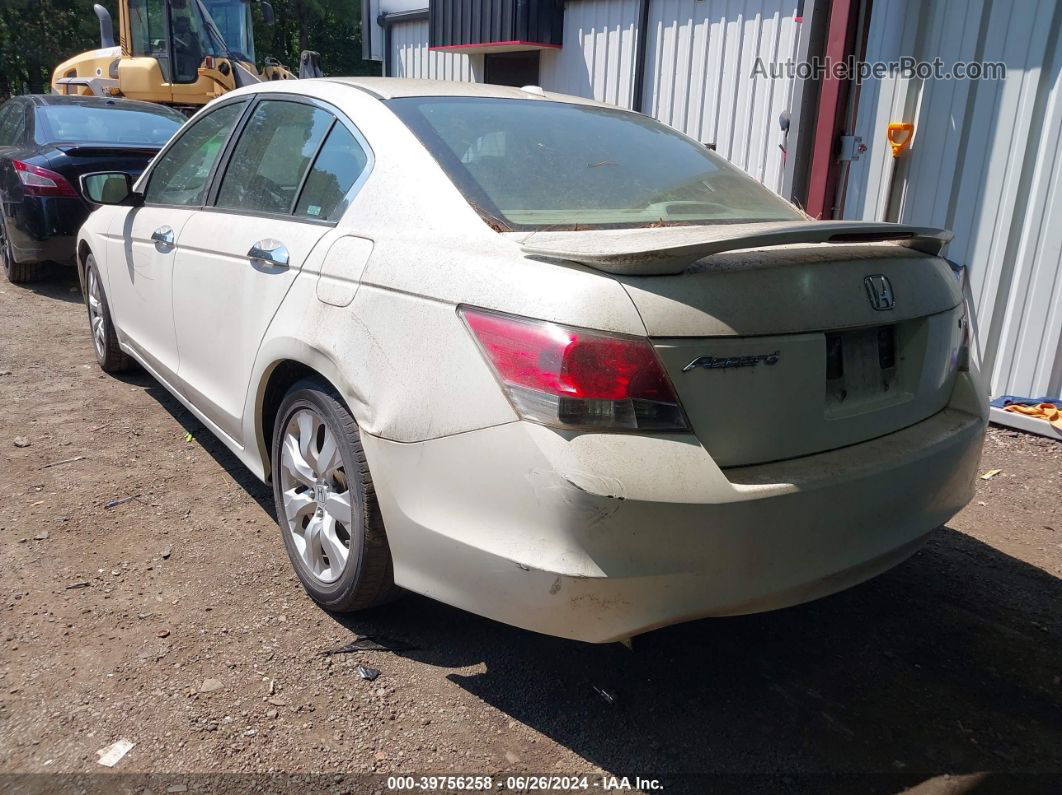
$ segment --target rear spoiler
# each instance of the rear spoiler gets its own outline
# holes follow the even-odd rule
[[[797,244],[829,243],[840,244],[894,242],[925,254],[937,255],[952,238],[952,232],[935,228],[888,223],[855,221],[784,221],[772,222],[566,232],[537,232],[522,240],[522,250],[532,256],[577,262],[610,273],[624,275],[660,275],[680,273],[693,263],[706,257],[731,251]]]
[[[120,155],[124,154],[131,155],[140,155],[153,157],[161,150],[161,146],[156,146],[140,144],[127,145],[117,144],[55,144],[57,149],[70,156],[89,156],[94,157]]]

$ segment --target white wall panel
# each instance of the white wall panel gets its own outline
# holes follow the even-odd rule
[[[1014,184],[1014,209],[1006,229],[1007,243],[989,263],[989,268],[1002,274],[989,333],[997,345],[989,362],[994,383],[1000,384],[1004,392],[1033,396],[1062,394],[1062,151],[1062,44],[1057,36],[1062,22],[1062,10],[1054,0],[1054,40],[1050,42],[1050,24],[1028,33],[1031,58],[1044,51],[1043,66],[1030,65],[1022,87],[1019,112],[1028,117],[1024,158],[1011,153],[1006,166],[1021,174]],[[1041,3],[1039,20],[1050,20],[1051,3]]]
[[[587,97],[628,108],[632,106],[634,69],[639,0],[576,0],[565,5],[563,48],[556,50],[544,50],[541,56],[540,79],[542,87],[547,90]]]
[[[1008,71],[1004,80],[889,80],[863,85],[856,131],[870,149],[851,169],[844,217],[932,224],[952,229],[956,236],[946,255],[968,267],[970,296],[980,359],[994,394],[1057,395],[1062,391],[1062,76],[1062,0],[883,0],[874,4],[867,59],[891,59],[904,55],[927,59],[939,54],[946,67],[956,60],[1004,61]],[[916,130],[909,152],[899,160],[892,159],[885,136],[889,121],[913,122]]]
[[[869,80],[860,87],[855,133],[869,149],[858,160],[851,163],[845,200],[844,217],[886,220],[888,216],[895,161],[885,137],[885,127],[888,123],[912,121],[916,111],[920,81],[895,74],[880,80]],[[900,53],[909,54],[917,49],[918,38],[925,31],[929,7],[917,7],[908,0],[877,0],[874,4],[873,17],[866,44],[866,61],[883,62],[895,59]],[[902,194],[905,182],[897,179],[897,201]]]
[[[482,56],[440,51],[432,51],[428,49],[429,24],[427,20],[396,23],[392,27],[392,57],[391,68],[393,77],[448,80],[471,82],[477,80],[482,60]]]
[[[797,0],[654,0],[650,6],[644,103],[645,111],[704,143],[714,143],[719,153],[773,189],[781,189],[783,135],[778,124],[779,114],[789,106],[794,82],[786,76],[753,75],[758,57],[767,67],[795,59],[802,25],[797,20]]]

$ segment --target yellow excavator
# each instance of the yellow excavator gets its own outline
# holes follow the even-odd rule
[[[101,48],[77,55],[60,64],[52,74],[52,93],[124,97],[169,105],[191,111],[235,88],[267,80],[292,79],[297,76],[274,60],[269,58],[262,73],[256,71],[251,6],[258,2],[266,22],[272,25],[273,9],[266,0],[119,0],[119,40],[116,44],[110,13],[98,3],[93,8],[100,22]],[[300,77],[320,76],[319,54],[307,50],[300,58]]]

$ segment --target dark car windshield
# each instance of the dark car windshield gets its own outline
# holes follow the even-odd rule
[[[473,97],[413,97],[388,100],[387,104],[424,144],[457,187],[478,210],[503,222],[512,229],[586,228],[803,219],[791,205],[705,147],[648,117],[623,110],[548,101]]]
[[[39,143],[93,143],[162,146],[181,126],[186,119],[182,114],[167,108],[112,106],[98,106],[76,103],[70,104],[43,105],[37,109],[37,138]]]

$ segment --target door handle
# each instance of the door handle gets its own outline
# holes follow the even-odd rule
[[[289,253],[286,247],[278,241],[273,239],[265,239],[253,244],[247,254],[252,265],[263,263],[269,265],[282,268],[288,267],[290,259]]]
[[[160,245],[173,247],[174,243],[174,233],[171,227],[167,226],[163,226],[155,230],[151,236],[151,240]]]

